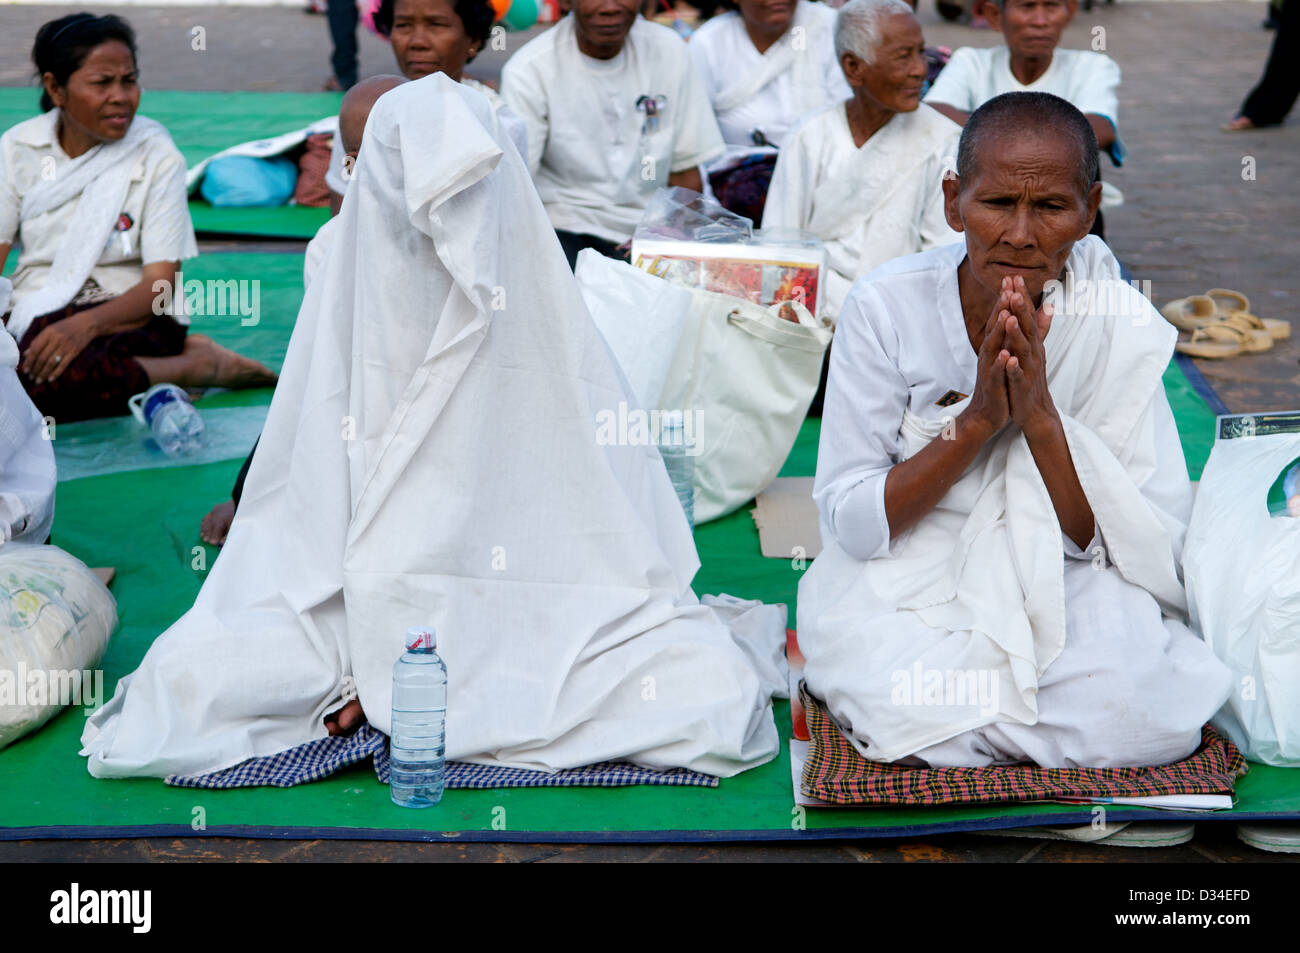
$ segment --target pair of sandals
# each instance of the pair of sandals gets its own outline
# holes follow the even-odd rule
[[[1178,330],[1190,332],[1190,340],[1177,344],[1177,351],[1193,357],[1218,359],[1234,357],[1244,353],[1258,353],[1269,350],[1275,341],[1290,338],[1291,324],[1286,320],[1261,318],[1251,313],[1249,300],[1242,293],[1226,289],[1212,289],[1202,295],[1194,295],[1167,303],[1160,311]]]

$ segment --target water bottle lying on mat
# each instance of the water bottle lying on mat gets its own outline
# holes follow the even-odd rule
[[[179,456],[201,448],[204,431],[203,420],[184,390],[174,384],[164,383],[153,386],[142,394],[138,394],[129,399],[128,404],[136,419],[149,428],[159,447],[170,456]]]
[[[416,628],[407,630],[406,651],[395,664],[393,674],[390,776],[390,791],[393,802],[401,806],[425,808],[441,801],[445,784],[445,722],[447,687],[446,666],[436,652],[436,635],[433,628]]]

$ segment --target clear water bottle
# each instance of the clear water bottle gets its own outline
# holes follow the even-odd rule
[[[684,414],[680,411],[664,412],[661,418],[659,449],[672,483],[689,524],[693,530],[694,468],[694,458],[685,442]]]
[[[436,635],[433,628],[409,628],[406,637],[406,651],[397,661],[393,670],[391,747],[390,752],[390,791],[393,802],[401,806],[417,808],[435,805],[442,799],[445,780],[445,724],[447,681],[445,664],[436,653]]]
[[[204,430],[203,420],[184,390],[174,384],[164,383],[152,386],[149,390],[130,399],[129,406],[134,416],[150,430],[159,447],[169,456],[177,456],[195,451],[201,447]]]

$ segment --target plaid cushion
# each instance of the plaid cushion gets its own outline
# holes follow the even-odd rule
[[[287,787],[318,780],[371,757],[378,780],[386,785],[389,780],[388,736],[366,723],[348,737],[331,736],[307,743],[267,757],[254,758],[227,769],[203,775],[188,776],[174,775],[165,778],[166,783],[177,787],[223,789],[253,786]],[[625,762],[604,762],[551,773],[496,765],[479,765],[449,760],[446,766],[446,787],[450,789],[477,789],[523,787],[611,787],[637,784],[717,787],[718,778],[685,769],[654,770]]]
[[[800,683],[800,697],[806,707],[810,741],[800,787],[805,795],[835,804],[943,804],[977,802],[1045,801],[1066,799],[1187,794],[1233,794],[1235,779],[1246,771],[1245,759],[1234,745],[1205,724],[1201,748],[1186,759],[1166,766],[1086,769],[1050,769],[1031,764],[1006,766],[922,768],[870,761],[862,756],[835,724],[825,706]]]

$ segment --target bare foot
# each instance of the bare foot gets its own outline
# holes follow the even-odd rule
[[[214,546],[220,546],[224,544],[235,513],[236,508],[232,499],[214,507],[201,521],[200,535],[203,541]]]
[[[1252,130],[1257,128],[1253,121],[1244,116],[1238,116],[1228,123],[1220,127],[1224,132],[1231,132]]]
[[[194,386],[237,389],[273,386],[278,379],[276,374],[259,362],[239,354],[218,344],[209,337],[199,334],[192,334],[187,336],[181,357],[192,359],[195,363]]]
[[[330,736],[344,736],[353,734],[366,719],[364,712],[358,699],[351,699],[339,710],[325,716],[325,724]]]

